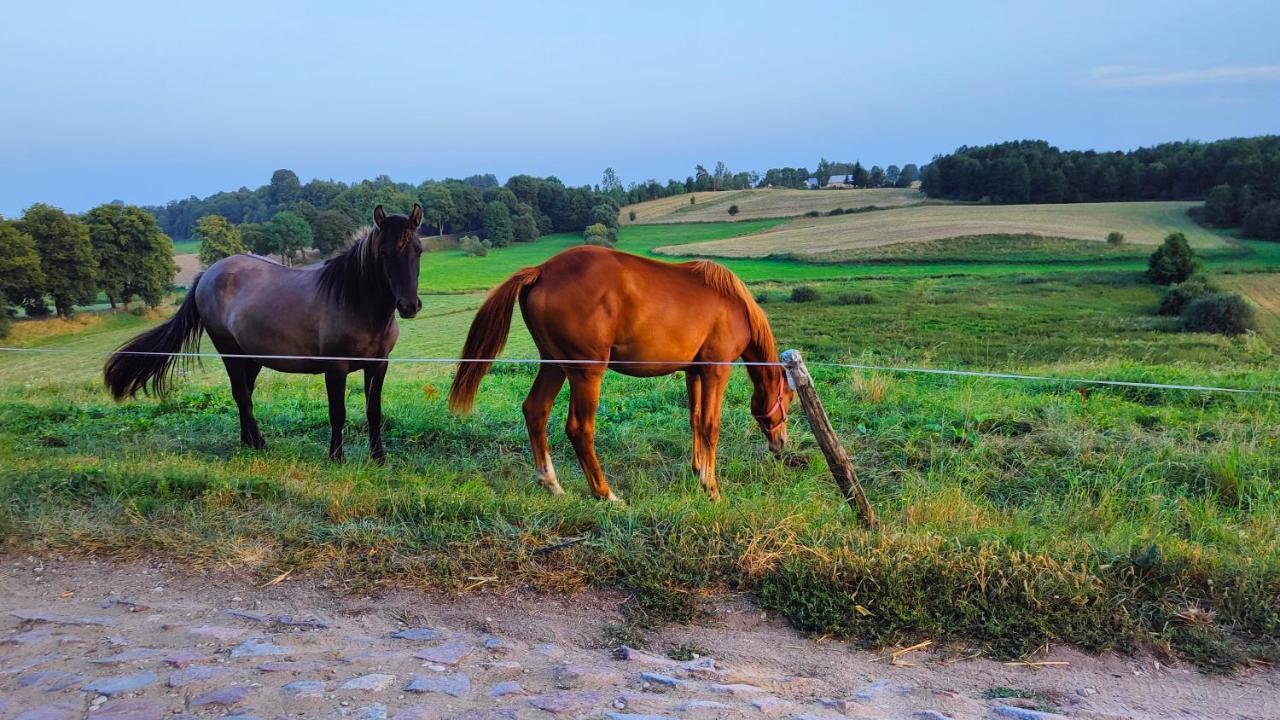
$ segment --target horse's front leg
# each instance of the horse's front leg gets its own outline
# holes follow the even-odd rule
[[[699,481],[711,501],[717,501],[720,496],[716,474],[717,466],[717,449],[720,431],[723,398],[729,379],[729,369],[726,365],[704,367],[701,388],[701,416],[699,420],[700,428],[694,432],[701,435],[702,465],[699,471]]]
[[[347,373],[345,368],[326,371],[325,378],[329,409],[329,416],[331,432],[330,438],[329,459],[336,461],[344,460],[343,445],[343,427],[345,423],[345,394]]]
[[[600,387],[604,368],[589,367],[568,372],[570,387],[570,407],[565,431],[569,437],[577,455],[591,492],[595,498],[615,501],[621,501],[610,489],[594,449],[595,427],[595,416],[598,408]]]
[[[386,453],[382,443],[381,430],[382,417],[381,398],[383,384],[387,370],[387,362],[378,362],[366,366],[364,370],[364,384],[366,407],[366,413],[369,435],[370,457],[379,464],[385,464]]]

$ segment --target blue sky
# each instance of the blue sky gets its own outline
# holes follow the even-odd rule
[[[1046,2],[568,3],[212,2],[13,3],[0,12],[0,213],[11,217],[38,200],[78,211],[114,199],[146,204],[266,182],[274,168],[290,167],[303,178],[359,179],[384,174],[411,182],[478,172],[552,174],[572,184],[597,182],[603,167],[614,166],[624,182],[690,175],[694,164],[724,160],[732,170],[815,164],[819,157],[875,164],[921,162],[957,146],[1036,136],[1067,148],[1123,149],[1172,139],[1203,139],[1280,132],[1280,4],[1272,2]]]

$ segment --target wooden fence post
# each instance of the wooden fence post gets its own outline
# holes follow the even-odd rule
[[[878,519],[861,486],[847,452],[838,439],[817,393],[813,381],[798,350],[791,349],[781,353],[781,360],[786,369],[792,385],[797,393],[814,435],[824,454],[834,479],[844,495],[848,504],[859,512],[866,527],[872,530],[878,530]]]

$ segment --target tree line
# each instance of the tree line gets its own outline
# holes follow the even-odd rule
[[[696,165],[693,173],[683,180],[671,179],[664,183],[654,179],[631,183],[624,188],[613,168],[606,168],[598,189],[624,205],[689,193],[771,187],[802,189],[809,187],[809,179],[813,177],[820,188],[833,180],[858,188],[908,187],[920,178],[921,169],[912,162],[900,167],[894,163],[885,168],[875,165],[868,169],[859,162],[833,162],[822,158],[813,173],[804,167],[783,167],[767,169],[763,174],[756,171],[731,171],[723,161],[715,163],[711,171],[701,164]]]
[[[46,204],[35,204],[14,221],[0,219],[0,300],[5,305],[0,316],[0,335],[20,307],[32,317],[48,316],[50,302],[59,316],[68,317],[75,306],[93,304],[101,292],[113,308],[140,298],[149,308],[159,305],[170,290],[177,268],[173,260],[173,241],[162,231],[153,215],[140,207],[115,203],[98,206],[78,217]]]
[[[408,212],[415,202],[424,207],[424,234],[479,233],[496,246],[535,240],[544,233],[580,231],[608,215],[615,226],[620,202],[597,188],[567,186],[555,177],[514,176],[501,186],[493,174],[474,175],[464,179],[429,180],[418,184],[392,181],[387,175],[351,184],[319,179],[302,184],[295,173],[283,168],[274,172],[268,185],[171,202],[164,206],[148,208],[168,235],[183,238],[193,237],[201,218],[216,214],[238,227],[245,245],[256,253],[280,255],[287,262],[308,246],[327,254],[345,243],[353,230],[367,223],[370,209],[381,203],[390,212]]]
[[[1039,139],[961,148],[950,154],[935,157],[922,173],[922,188],[929,197],[1000,203],[1045,203],[1166,200],[1207,200],[1200,217],[1207,222],[1224,227],[1243,226],[1247,235],[1280,240],[1280,135],[1201,142],[1192,141],[1172,142],[1125,152],[1063,151]]]

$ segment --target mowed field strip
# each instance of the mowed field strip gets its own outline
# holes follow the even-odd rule
[[[1274,346],[1280,346],[1280,274],[1266,273],[1262,274],[1228,275],[1219,276],[1216,281],[1227,289],[1240,292],[1249,298],[1256,307],[1259,335]]]
[[[874,206],[882,208],[907,206],[923,201],[926,197],[917,190],[889,188],[830,190],[800,190],[781,188],[763,188],[735,191],[696,192],[625,206],[620,213],[621,224],[688,223],[801,216],[810,211],[825,213],[837,208],[846,210]],[[732,217],[727,210],[736,204],[740,211]],[[630,220],[631,211],[636,212],[636,220]]]
[[[1125,234],[1127,244],[1156,245],[1171,231],[1182,231],[1195,249],[1206,250],[1226,247],[1224,238],[1195,224],[1186,213],[1196,202],[1160,202],[985,206],[957,205],[932,205],[820,218],[803,218],[744,237],[655,248],[656,253],[677,256],[743,257],[748,258],[787,255],[818,260],[841,260],[841,253],[904,243],[920,243],[976,235],[1034,235],[1104,242],[1109,231],[1117,230]]]

